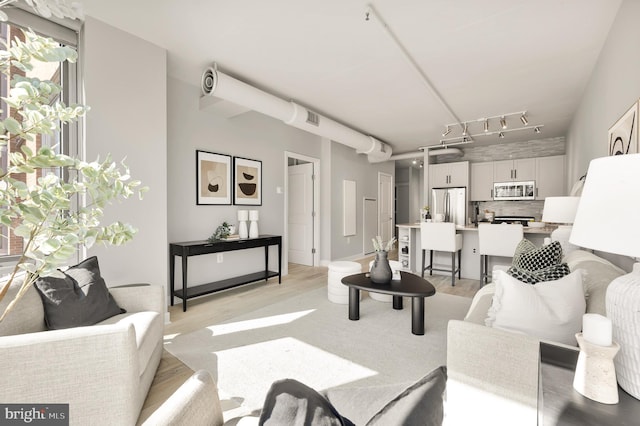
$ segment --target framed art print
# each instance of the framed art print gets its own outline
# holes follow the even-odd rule
[[[196,152],[196,165],[197,205],[231,205],[232,189],[231,156],[198,150]]]
[[[608,156],[630,154],[639,152],[638,141],[638,101],[609,129],[608,148]]]
[[[262,162],[258,160],[254,160],[238,157],[234,157],[234,204],[239,205],[262,205]]]

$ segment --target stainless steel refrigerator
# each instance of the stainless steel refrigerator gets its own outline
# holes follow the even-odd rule
[[[432,189],[431,200],[431,212],[432,220],[436,220],[438,214],[444,214],[444,222],[453,222],[457,225],[462,226],[466,226],[467,216],[466,212],[467,208],[466,187],[456,187],[452,188],[436,188]]]

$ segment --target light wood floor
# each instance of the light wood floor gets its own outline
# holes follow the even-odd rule
[[[282,284],[278,285],[277,278],[270,279],[268,283],[263,282],[252,284],[195,299],[189,300],[187,312],[182,312],[181,300],[176,297],[174,306],[169,307],[171,322],[165,326],[165,335],[171,335],[190,332],[214,324],[226,321],[239,315],[294,296],[306,291],[326,286],[328,269],[324,267],[309,267],[289,263],[289,274],[282,279]],[[183,382],[193,374],[192,370],[164,349],[162,358],[139,419],[139,424],[150,416]],[[452,288],[449,276],[434,276],[428,278],[439,292],[472,297],[479,288],[479,280],[456,279],[456,285]],[[372,256],[359,261],[367,268]],[[389,258],[394,258],[392,252]]]

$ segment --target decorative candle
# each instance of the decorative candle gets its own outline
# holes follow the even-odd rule
[[[583,336],[586,341],[599,346],[612,346],[612,324],[611,320],[602,315],[589,313],[583,315]]]

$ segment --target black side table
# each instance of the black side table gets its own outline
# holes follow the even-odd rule
[[[603,404],[585,397],[573,389],[573,379],[579,351],[540,342],[540,370],[538,408],[538,424],[545,426],[589,426],[640,425],[640,401],[632,397],[619,387],[619,404]]]

